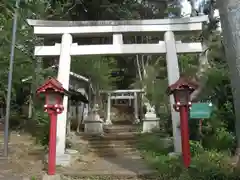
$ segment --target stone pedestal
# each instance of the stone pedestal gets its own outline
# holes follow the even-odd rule
[[[67,167],[71,165],[72,159],[71,154],[67,153],[63,153],[65,154],[57,154],[56,157],[56,166],[60,166]],[[45,157],[46,162],[48,163],[48,153]]]
[[[140,123],[140,119],[139,118],[134,120],[134,124],[139,124]]]
[[[42,180],[60,180],[61,179],[60,175],[57,174],[53,175],[44,174],[42,178]]]
[[[103,122],[101,121],[85,121],[84,132],[88,134],[102,134],[103,132]]]
[[[168,152],[168,156],[172,158],[179,158],[181,155],[181,153],[174,152],[170,152],[169,154]]]
[[[103,125],[104,121],[102,120],[97,112],[91,112],[86,119],[85,121],[84,119],[84,132],[88,134],[100,135],[103,134]]]
[[[107,121],[103,124],[108,125],[112,125],[112,121],[108,119],[105,120]]]
[[[147,112],[144,119],[143,120],[143,129],[142,133],[149,133],[151,132],[155,129],[159,129],[159,120],[161,119],[157,118],[157,117],[155,113],[150,111],[151,112]]]
[[[56,164],[57,166],[61,166],[65,167],[70,166],[71,162],[71,155],[67,153],[63,154],[61,154],[56,156]]]

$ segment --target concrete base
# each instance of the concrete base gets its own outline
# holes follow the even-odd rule
[[[169,154],[168,152],[168,156],[172,158],[177,158],[181,156],[181,153],[174,152],[170,152]]]
[[[164,148],[174,147],[173,146],[173,137],[167,137],[163,138],[160,138],[159,142],[161,143]]]
[[[66,153],[72,155],[74,155],[78,153],[78,151],[73,149],[66,149]]]
[[[139,124],[140,122],[140,118],[139,120],[138,118],[134,120],[134,124]]]
[[[58,174],[52,175],[44,174],[42,178],[42,180],[61,180],[60,174],[59,176]]]
[[[143,120],[143,128],[142,133],[150,133],[155,129],[159,129],[160,128],[159,125],[159,119],[156,119],[152,120]]]
[[[57,154],[56,157],[56,166],[61,166],[66,167],[71,165],[72,159],[70,154],[61,154],[63,155]],[[46,162],[48,163],[48,153],[45,157]]]
[[[32,180],[28,177],[23,177],[23,180]]]
[[[104,123],[97,111],[97,107],[94,108],[96,109],[93,108],[92,112],[89,113],[89,114],[84,121],[84,132],[88,134],[102,134],[103,132],[103,123]]]
[[[101,121],[85,121],[84,132],[88,134],[102,134],[103,132],[103,122]]]
[[[112,121],[110,120],[105,120],[107,121],[103,124],[108,125],[112,125]]]
[[[72,159],[70,154],[65,154],[61,155],[57,155],[56,158],[56,164],[57,166],[61,166],[65,167],[70,166],[71,162],[71,158]]]

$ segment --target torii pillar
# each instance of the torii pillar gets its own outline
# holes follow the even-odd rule
[[[168,84],[170,85],[174,83],[178,80],[180,76],[179,72],[178,59],[177,55],[176,44],[175,40],[174,33],[170,31],[166,31],[168,32],[165,32],[164,37],[166,48],[166,56],[167,66],[168,80]],[[175,153],[180,153],[182,152],[181,139],[181,133],[179,128],[180,122],[180,118],[179,113],[174,110],[173,108],[174,100],[173,95],[170,96],[171,113],[172,123],[173,137]]]
[[[58,81],[62,83],[64,89],[69,90],[70,69],[71,65],[71,57],[70,53],[72,42],[72,36],[69,34],[63,34],[62,37],[61,46],[61,50],[60,54],[59,63],[58,78],[57,76]],[[63,102],[64,109],[61,115],[60,113],[57,118],[57,137],[56,152],[57,156],[61,156],[65,154],[66,131],[67,117],[68,97],[64,95]]]

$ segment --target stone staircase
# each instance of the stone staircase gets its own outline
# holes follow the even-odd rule
[[[109,126],[105,126],[104,129],[105,133],[101,136],[80,135],[80,137],[86,144],[88,148],[88,153],[80,160],[86,164],[83,166],[74,166],[77,172],[73,172],[73,168],[65,171],[67,171],[66,177],[71,176],[77,177],[80,179],[90,179],[89,176],[93,179],[122,180],[129,179],[129,180],[152,179],[156,179],[155,172],[154,170],[150,169],[145,160],[141,157],[141,153],[136,149],[136,144],[138,140],[137,136],[139,127],[136,125],[113,125]]]
[[[137,141],[136,134],[137,134],[138,126],[128,125],[115,125],[111,126],[106,126],[104,129],[105,132],[103,136],[99,137],[91,137],[88,139],[89,143],[89,148],[90,152],[95,152],[98,156],[103,157],[110,157],[127,156],[136,157],[136,156],[140,157],[140,153],[137,151],[135,146]]]

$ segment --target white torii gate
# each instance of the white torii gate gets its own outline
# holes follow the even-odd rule
[[[201,43],[176,43],[173,31],[174,32],[180,32],[201,31],[203,22],[208,21],[208,16],[201,16],[199,17],[172,19],[139,20],[121,21],[55,21],[33,20],[28,19],[28,24],[34,26],[34,34],[45,37],[50,36],[57,36],[62,37],[61,44],[56,44],[52,46],[36,46],[34,54],[37,56],[59,56],[60,58],[59,62],[58,79],[63,85],[65,89],[69,90],[69,78],[71,62],[71,56],[94,55],[106,55],[141,54],[166,54],[168,77],[168,83],[171,84],[175,82],[179,77],[179,71],[177,54],[182,53],[201,53],[203,50]],[[124,44],[123,39],[123,34],[130,34],[137,35],[135,34],[149,35],[152,33],[159,33],[164,32],[164,42],[162,41],[156,44]],[[65,153],[66,122],[67,115],[66,113],[68,98],[64,96],[64,100],[63,104],[65,109],[63,113],[58,116],[57,129],[57,154],[60,155]],[[113,36],[113,44],[89,45],[81,45],[73,44],[72,37],[77,36]],[[177,128],[179,124],[179,114],[172,109],[171,113],[172,117],[172,121],[174,141],[175,152],[181,152],[181,135],[179,129]],[[174,103],[172,95],[170,98],[171,105]]]
[[[112,124],[111,119],[111,100],[119,100],[117,99],[132,100],[133,98],[134,102],[134,119],[137,124],[140,120],[139,119],[138,104],[138,100],[137,95],[138,93],[142,93],[145,91],[142,89],[129,89],[127,90],[119,90],[105,91],[101,91],[101,93],[106,93],[107,95],[107,113],[106,124]],[[126,95],[123,93],[129,93],[132,95]],[[119,94],[113,96],[112,94]]]

